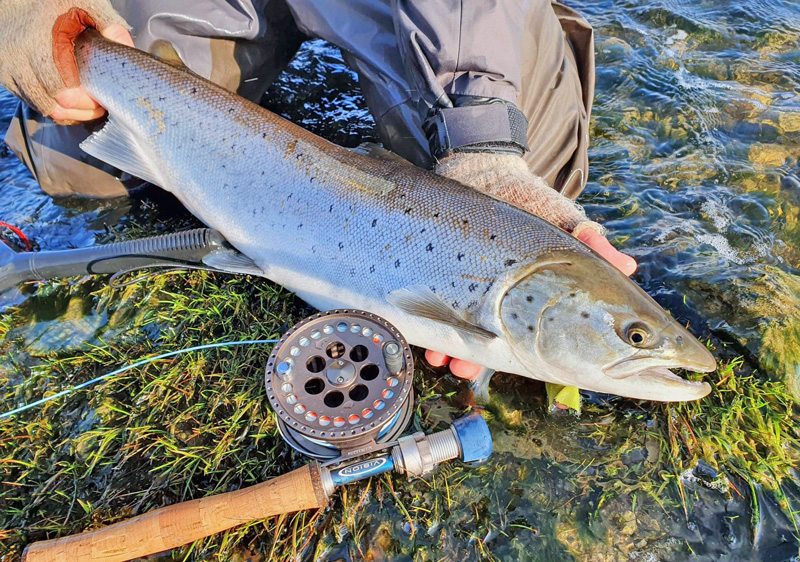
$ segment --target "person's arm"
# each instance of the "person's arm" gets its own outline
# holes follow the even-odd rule
[[[95,119],[103,115],[104,110],[81,89],[73,51],[74,40],[85,28],[96,28],[109,39],[133,46],[126,24],[113,8],[108,0],[0,0],[0,27],[3,31],[0,41],[0,84],[41,113],[61,123],[70,123]]]
[[[466,3],[456,0],[429,2],[414,0],[398,0],[393,13],[399,48],[411,82],[431,108],[423,125],[437,172],[531,212],[572,233],[629,276],[636,270],[635,260],[618,251],[606,240],[604,227],[588,219],[580,206],[558,192],[530,170],[523,157],[528,148],[528,120],[516,105],[522,86],[522,49],[527,11],[542,9],[526,1],[512,0]],[[559,42],[564,40],[559,26],[554,35]],[[541,38],[539,44],[552,49],[547,38]],[[551,12],[552,25],[558,26],[558,21]],[[552,76],[539,76],[543,80],[553,80]]]

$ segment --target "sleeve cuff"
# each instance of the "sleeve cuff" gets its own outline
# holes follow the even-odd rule
[[[522,112],[513,104],[497,98],[483,98],[481,102],[455,107],[434,107],[423,125],[423,129],[429,142],[432,156],[438,160],[457,152],[493,152],[522,154],[529,150],[527,139],[528,121]]]

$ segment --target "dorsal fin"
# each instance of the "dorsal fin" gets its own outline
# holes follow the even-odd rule
[[[413,164],[396,153],[390,151],[372,142],[365,142],[350,150],[377,160],[381,160],[413,166]]]

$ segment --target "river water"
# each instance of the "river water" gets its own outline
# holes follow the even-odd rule
[[[699,337],[710,342],[722,364],[735,361],[730,376],[748,381],[784,381],[779,388],[800,397],[800,130],[800,3],[775,0],[678,2],[674,1],[591,0],[572,4],[590,20],[596,31],[597,91],[593,115],[590,183],[578,202],[609,229],[611,239],[640,262],[635,280]],[[545,415],[541,384],[500,375],[492,384],[496,400],[488,410],[497,450],[488,466],[449,474],[459,485],[447,487],[447,509],[438,510],[442,489],[414,483],[398,492],[417,512],[369,494],[356,511],[330,516],[318,529],[317,554],[326,560],[359,559],[637,560],[758,560],[769,562],[797,560],[800,539],[791,512],[800,509],[797,474],[790,466],[798,460],[791,405],[778,450],[787,456],[789,468],[772,480],[755,473],[745,478],[727,462],[724,443],[708,454],[652,437],[689,416],[686,411],[586,395],[589,406],[581,419]],[[12,154],[0,148],[0,219],[21,227],[41,250],[89,246],[130,232],[153,233],[194,224],[171,198],[153,189],[115,200],[53,199],[43,194]],[[311,41],[265,97],[264,104],[314,132],[351,147],[375,136],[354,75],[343,66],[335,48]],[[87,289],[83,301],[63,300],[53,309],[52,291],[3,295],[3,306],[18,305],[9,318],[17,361],[36,363],[34,351],[80,349],[81,343],[112,344],[125,330],[109,328],[108,319]],[[463,386],[448,378],[427,394],[421,389],[426,420],[443,419],[463,405]],[[697,411],[688,432],[714,427],[722,442],[740,438],[732,428],[749,422],[742,416],[727,425],[700,418],[725,415],[727,401],[715,408]],[[17,102],[0,91],[0,128],[7,124]],[[761,412],[746,419],[772,419],[763,409],[780,407],[768,400],[744,406]],[[752,455],[771,455],[755,434]],[[765,469],[746,453],[740,459],[755,472]],[[679,474],[669,456],[679,449],[684,456]],[[5,524],[24,528],[24,522],[6,512]],[[0,366],[7,371],[18,363],[7,359]],[[20,382],[18,377],[6,375],[6,385]],[[699,444],[711,434],[691,437]]]

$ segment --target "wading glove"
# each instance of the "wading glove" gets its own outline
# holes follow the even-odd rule
[[[605,235],[605,228],[588,219],[583,208],[570,199],[562,195],[552,188],[541,178],[532,173],[522,157],[514,154],[472,153],[455,153],[440,161],[435,168],[436,173],[460,182],[477,190],[532,213],[576,236],[587,230],[592,230],[601,235]]]
[[[57,104],[55,97],[65,89],[79,87],[79,77],[73,53],[73,41],[85,28],[94,27],[101,31],[113,24],[127,25],[107,0],[0,0],[0,78],[0,84],[44,115],[50,116]]]

